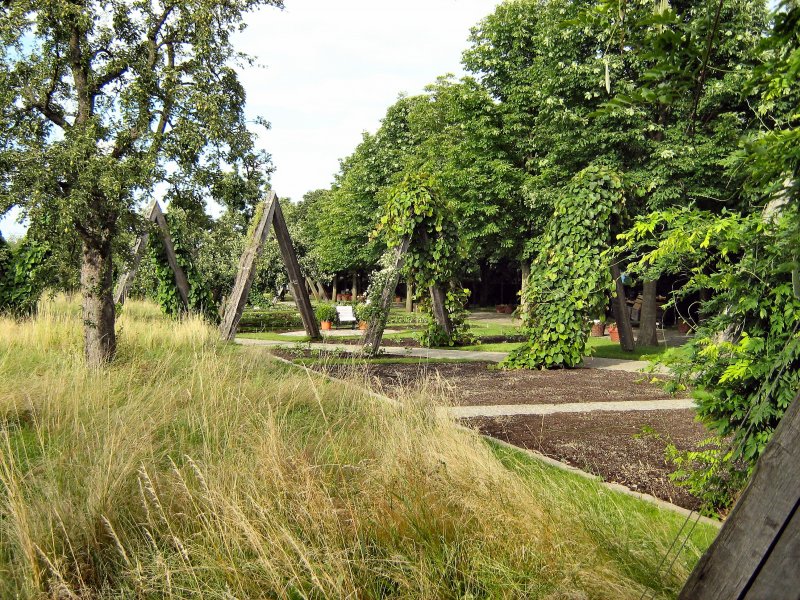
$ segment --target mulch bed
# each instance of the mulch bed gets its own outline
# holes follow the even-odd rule
[[[598,411],[579,413],[563,413],[541,416],[478,417],[464,420],[464,424],[477,429],[482,433],[524,448],[536,451],[602,477],[607,481],[620,483],[636,491],[646,493],[686,508],[698,509],[699,501],[669,480],[668,474],[675,469],[664,460],[664,448],[669,441],[682,450],[696,449],[709,434],[702,425],[694,421],[694,411],[690,410],[658,411]]]
[[[547,404],[641,400],[660,400],[673,398],[642,374],[594,369],[555,370],[549,371],[515,370],[509,371],[488,368],[486,363],[423,363],[409,364],[321,365],[330,374],[339,377],[361,371],[370,377],[375,386],[390,395],[399,389],[413,387],[427,378],[432,380],[452,404],[463,406],[496,405]]]

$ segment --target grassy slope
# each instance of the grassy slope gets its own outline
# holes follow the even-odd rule
[[[637,598],[651,586],[659,597],[671,597],[715,531],[700,525],[670,575],[654,575],[683,518],[501,449],[489,447],[479,436],[457,429],[424,397],[408,397],[399,409],[372,398],[355,385],[321,381],[271,360],[263,351],[216,343],[214,331],[196,318],[177,323],[165,321],[152,306],[130,303],[122,316],[119,360],[105,372],[88,372],[82,364],[80,317],[64,315],[63,307],[45,308],[35,322],[0,321],[0,597],[81,597],[492,598]]]

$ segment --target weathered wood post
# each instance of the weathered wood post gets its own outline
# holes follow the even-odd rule
[[[293,296],[303,322],[305,330],[309,337],[313,339],[320,339],[321,337],[317,321],[305,285],[305,279],[301,271],[286,223],[277,197],[273,195],[274,215],[272,221],[274,231],[288,276]]]
[[[153,200],[146,211],[145,218],[149,221],[157,224],[170,268],[173,272],[177,288],[185,310],[189,309],[189,284],[184,272],[178,263],[165,217],[158,201]],[[114,297],[115,303],[122,304],[125,300],[136,274],[149,237],[149,232],[145,230],[137,239],[133,251],[133,261],[130,267],[120,278],[115,288]]]
[[[221,337],[225,340],[232,340],[235,336],[236,331],[243,312],[252,283],[256,273],[255,264],[262,251],[272,223],[276,204],[276,197],[274,192],[269,192],[268,198],[261,204],[261,213],[249,240],[248,244],[240,258],[238,271],[233,288],[228,298],[220,326]]]
[[[620,338],[620,344],[622,349],[627,352],[634,352],[635,346],[629,312],[627,306],[624,286],[621,279],[621,273],[618,264],[613,263],[611,267],[611,275],[616,287],[616,293],[612,301],[612,307]]]
[[[680,595],[678,600],[757,600],[796,600],[800,595],[800,501],[800,395],[798,395],[787,410],[758,463],[750,483],[726,520],[718,536],[695,567]]]
[[[395,253],[391,264],[385,268],[386,278],[378,303],[381,310],[377,310],[375,315],[369,319],[362,347],[363,351],[368,354],[376,354],[380,347],[384,330],[387,322],[395,291],[411,240],[410,236],[406,236],[394,250]]]
[[[189,284],[184,272],[177,262],[177,258],[171,238],[165,217],[158,202],[155,203],[153,218],[159,228],[167,259],[170,267],[173,272],[177,288],[185,310],[189,310]]]
[[[124,304],[139,267],[141,260],[149,238],[149,231],[145,230],[137,239],[134,246],[132,256],[132,261],[127,271],[120,276],[114,291],[114,300],[115,304]],[[156,201],[154,200],[150,205],[146,213],[146,219],[153,222]]]
[[[453,337],[453,328],[452,321],[445,305],[446,294],[442,288],[436,284],[430,287],[430,292],[432,304],[432,311],[435,319],[440,328],[443,330],[449,339]]]

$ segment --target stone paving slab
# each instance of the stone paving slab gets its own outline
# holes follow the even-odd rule
[[[601,411],[640,411],[663,410],[678,410],[694,408],[694,401],[690,399],[671,399],[665,400],[606,402],[592,402],[527,405],[523,404],[511,405],[487,405],[448,407],[448,413],[455,418],[488,417],[526,415],[547,415],[557,413],[567,413]]]

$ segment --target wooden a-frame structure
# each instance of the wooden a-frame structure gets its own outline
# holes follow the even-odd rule
[[[179,293],[184,310],[189,310],[189,284],[185,274],[177,261],[176,255],[165,216],[158,201],[153,199],[146,212],[145,217],[149,222],[156,223],[169,265],[174,275],[176,286]],[[127,271],[120,276],[114,291],[114,304],[123,304],[133,282],[149,238],[149,232],[147,228],[137,239],[133,249],[132,263]]]
[[[238,325],[245,307],[251,286],[256,273],[256,262],[261,254],[270,229],[274,229],[275,235],[288,276],[292,294],[301,316],[306,332],[311,339],[321,339],[319,328],[310,301],[305,278],[302,274],[278,198],[274,191],[270,191],[261,205],[259,218],[252,231],[252,235],[240,259],[238,272],[230,295],[226,303],[220,326],[220,332],[223,340],[232,340],[235,336]]]

